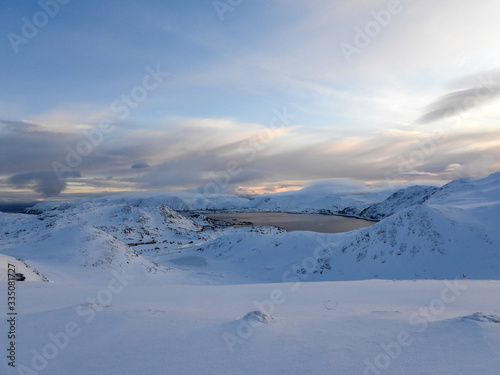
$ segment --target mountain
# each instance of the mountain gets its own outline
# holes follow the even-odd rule
[[[247,198],[224,194],[206,194],[194,191],[136,193],[110,196],[86,201],[99,205],[120,205],[125,203],[134,207],[156,207],[162,205],[167,206],[176,211],[201,211],[256,212],[265,211],[294,212],[299,213],[304,212],[334,214],[347,207],[363,208],[370,204],[379,202],[390,195],[390,189],[373,188],[369,189],[363,184],[349,183],[336,179],[317,182],[300,190],[269,194],[264,194],[251,198]],[[71,202],[45,202],[39,203],[26,211],[35,213],[62,208],[79,203]]]
[[[500,232],[496,229],[500,218],[500,184],[499,173],[480,180],[460,180],[449,184],[440,189],[425,187],[415,187],[402,190],[380,204],[371,206],[380,216],[392,214],[372,226],[341,234],[322,234],[307,232],[261,232],[258,228],[228,231],[194,250],[189,249],[183,254],[201,257],[221,275],[233,272],[244,277],[248,282],[279,281],[286,279],[312,280],[316,281],[382,278],[386,279],[453,278],[500,279]]]
[[[15,314],[15,340],[7,353],[16,357],[16,369],[0,361],[0,373],[109,374],[165,373],[186,374],[210,373],[219,374],[331,373],[346,374],[498,374],[500,304],[496,297],[500,292],[500,173],[479,180],[461,179],[439,188],[413,187],[382,197],[378,202],[357,200],[354,206],[381,219],[374,225],[346,233],[326,234],[303,231],[286,232],[272,226],[218,227],[200,213],[183,216],[165,204],[175,202],[171,196],[124,196],[87,200],[38,204],[29,214],[0,214],[0,280],[4,280],[9,263],[27,278],[16,283]],[[332,209],[333,200],[319,199],[319,192],[302,193],[282,194],[266,202],[256,199],[256,206],[278,203],[274,208],[290,207]],[[228,208],[240,198],[211,197],[209,201]],[[5,282],[0,282],[1,294],[13,293]],[[349,202],[348,196],[337,207]]]
[[[110,277],[110,270],[125,270],[145,280],[153,275],[160,275],[173,268],[161,265],[139,254],[146,250],[154,251],[171,247],[177,248],[194,241],[206,238],[201,226],[163,205],[155,206],[130,205],[122,201],[116,202],[76,201],[72,202],[44,203],[30,210],[31,214],[12,214],[0,213],[0,225],[1,229],[0,252],[18,258],[35,268],[46,278],[51,281],[85,283],[101,282],[103,278]],[[5,260],[0,259],[2,269],[5,265]],[[93,271],[83,269],[87,267]]]
[[[420,186],[411,186],[407,188],[399,190],[382,202],[376,203],[363,208],[355,207],[347,207],[339,211],[339,214],[349,216],[371,220],[380,220],[411,206],[423,204],[430,197],[440,189],[436,187],[426,186]]]
[[[341,234],[324,234],[309,232],[286,232],[270,227],[217,228],[205,217],[198,215],[187,218],[165,205],[164,195],[141,198],[134,196],[120,196],[69,202],[48,202],[37,205],[31,211],[32,215],[12,214],[0,214],[0,222],[3,232],[0,249],[4,254],[19,258],[36,269],[49,279],[56,280],[56,271],[48,265],[60,256],[73,257],[70,263],[79,267],[94,265],[98,268],[114,267],[119,269],[134,260],[141,273],[159,274],[170,269],[172,274],[183,275],[186,283],[197,283],[204,278],[211,283],[281,282],[285,279],[304,279],[318,281],[382,278],[392,279],[439,278],[465,277],[479,279],[498,279],[500,274],[500,237],[496,227],[500,217],[500,173],[481,180],[462,179],[452,182],[440,188],[416,186],[398,191],[379,203],[369,205],[362,209],[359,216],[381,220],[372,226]],[[304,207],[318,204],[318,189],[312,189],[311,198],[307,198],[307,190],[296,193],[280,194],[273,198],[274,203],[282,201],[275,209],[293,206],[296,197],[304,196],[301,201]],[[213,197],[213,202],[236,202],[239,198]],[[266,196],[254,200],[255,207],[264,207]],[[333,202],[322,199],[324,210]],[[72,237],[81,239],[75,243],[67,240]]]
[[[156,192],[132,193],[120,195],[115,195],[88,200],[96,204],[119,205],[127,202],[128,205],[136,207],[156,207],[162,205],[167,206],[176,211],[205,210],[237,210],[248,205],[249,199],[225,194],[203,194],[194,192],[182,191],[177,192]],[[45,202],[39,203],[28,210],[28,212],[34,212],[45,211],[63,206],[66,204],[73,204],[80,201],[71,201],[69,202]]]

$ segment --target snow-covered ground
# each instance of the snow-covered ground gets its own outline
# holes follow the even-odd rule
[[[0,280],[6,280],[8,263],[26,276],[26,281],[17,283],[16,369],[8,366],[5,357],[0,366],[0,374],[428,374],[499,374],[500,360],[500,234],[497,229],[500,216],[500,172],[481,180],[458,180],[441,187],[410,187],[392,194],[386,192],[376,200],[374,194],[331,192],[324,186],[250,200],[229,196],[196,197],[200,209],[243,210],[271,210],[296,211],[322,210],[380,219],[375,225],[345,233],[285,232],[273,227],[217,227],[203,216],[184,217],[169,206],[182,210],[193,208],[193,197],[182,193],[116,196],[84,201],[43,203],[35,207],[36,214],[0,214]],[[1,282],[0,309],[7,312],[7,282]],[[0,341],[8,350],[7,329]]]
[[[456,283],[440,281],[377,281],[199,286],[165,285],[144,286],[132,279],[126,287],[117,282],[114,287],[124,289],[111,294],[108,287],[68,287],[62,284],[19,285],[18,370],[37,369],[40,374],[106,375],[117,374],[376,374],[412,375],[433,374],[468,374],[497,375],[500,363],[500,325],[494,322],[500,315],[499,291],[500,281],[460,281]],[[268,323],[258,317],[244,316],[258,309],[268,316]],[[6,366],[3,359],[1,374],[18,374]]]

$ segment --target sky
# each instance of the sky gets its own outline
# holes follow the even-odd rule
[[[248,195],[299,189],[321,180],[343,179],[380,187],[398,183],[442,182],[463,177],[481,177],[500,170],[500,45],[495,41],[500,33],[500,2],[496,0],[389,1],[281,0],[150,0],[138,1],[39,0],[3,0],[0,5],[0,201],[63,199],[127,192],[196,189],[203,192]]]

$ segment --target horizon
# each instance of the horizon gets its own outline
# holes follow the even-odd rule
[[[347,1],[305,3],[297,0],[275,0],[257,3],[195,0],[163,2],[149,0],[138,4],[131,1],[112,1],[96,4],[65,0],[43,0],[31,3],[8,2],[0,5],[3,17],[1,51],[0,142],[0,204],[62,200],[141,192],[189,190],[246,196],[291,191],[333,180],[380,188],[413,184],[440,184],[463,177],[480,178],[500,170],[500,134],[498,104],[500,89],[500,63],[498,46],[493,45],[491,36],[500,33],[498,18],[500,3],[490,0],[479,5],[462,0],[442,4],[392,0],[353,4]]]
[[[101,198],[122,197],[126,198],[137,196],[145,198],[149,198],[162,195],[169,196],[175,196],[193,199],[204,197],[209,198],[221,195],[232,196],[244,199],[253,200],[261,196],[286,195],[301,194],[305,196],[339,196],[350,195],[354,196],[374,194],[374,193],[385,194],[388,198],[398,191],[403,191],[413,186],[434,187],[440,188],[456,180],[444,181],[426,181],[402,183],[372,184],[365,184],[349,181],[346,179],[331,179],[317,181],[298,189],[276,192],[256,194],[251,195],[224,193],[207,193],[200,189],[192,189],[163,191],[159,190],[155,191],[126,191],[113,194],[102,193],[77,195],[68,194],[54,198],[41,198],[34,200],[4,200],[0,199],[0,212],[9,213],[25,213],[25,210],[43,202],[72,202],[90,200],[97,200]],[[490,177],[495,174],[500,174],[500,170],[492,173],[485,177],[475,178],[459,178],[461,179],[480,180]]]

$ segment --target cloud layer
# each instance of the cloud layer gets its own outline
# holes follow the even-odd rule
[[[221,192],[250,192],[280,190],[286,185],[296,188],[313,181],[339,177],[360,181],[385,181],[388,175],[403,181],[426,179],[444,180],[467,172],[470,176],[483,175],[499,169],[500,151],[498,140],[498,130],[478,129],[474,132],[443,128],[438,138],[434,130],[398,130],[376,131],[355,137],[342,133],[333,133],[326,137],[323,132],[304,131],[301,125],[278,128],[275,132],[265,125],[240,123],[226,119],[178,119],[166,120],[167,131],[159,131],[154,127],[136,126],[137,133],[129,123],[126,132],[118,131],[104,140],[90,155],[83,157],[79,167],[63,173],[61,181],[50,167],[54,161],[64,163],[67,145],[73,147],[82,137],[82,133],[58,133],[34,124],[2,122],[0,127],[3,136],[0,141],[2,159],[10,156],[6,150],[29,149],[30,157],[20,157],[15,169],[8,163],[0,163],[0,174],[3,178],[4,190],[31,189],[45,197],[56,196],[64,191],[73,192],[72,186],[77,183],[81,192],[97,193],[105,191],[183,189],[216,184]]]
[[[190,189],[215,183],[225,192],[251,192],[281,190],[303,186],[315,180],[339,178],[383,182],[388,176],[404,180],[441,179],[482,174],[500,169],[498,114],[500,47],[493,42],[500,31],[498,0],[481,0],[481,7],[469,0],[425,2],[402,0],[398,12],[387,13],[390,1],[273,0],[241,3],[221,21],[210,1],[153,1],[111,0],[104,2],[71,2],[39,33],[15,53],[7,41],[0,45],[1,84],[0,111],[5,121],[0,121],[0,198],[33,192],[35,196],[102,194],[129,190]],[[88,130],[96,127],[103,118],[112,118],[116,127],[61,179],[53,180],[52,163],[66,163],[69,149],[76,150]],[[0,13],[2,35],[21,30],[23,17],[30,18],[41,9],[37,2],[5,2]],[[171,74],[161,84],[143,94],[147,67],[158,67]],[[294,119],[269,132],[277,113],[285,107]],[[356,52],[347,60],[341,46],[346,43],[355,46]]]

